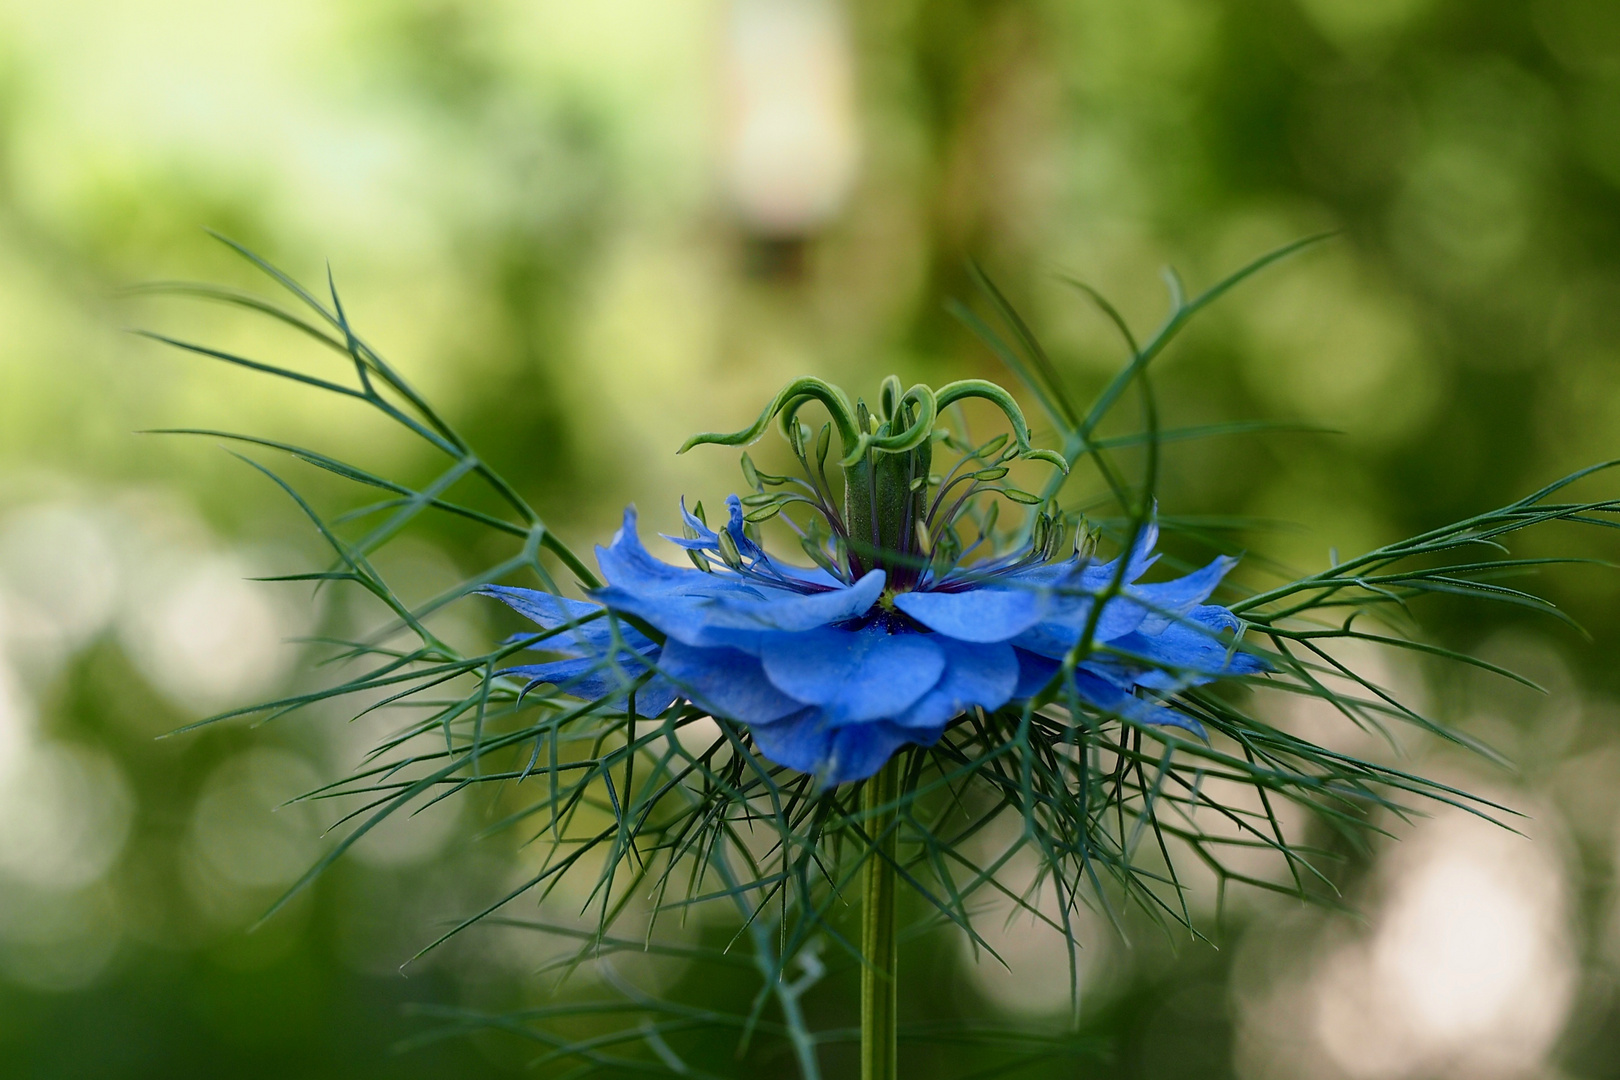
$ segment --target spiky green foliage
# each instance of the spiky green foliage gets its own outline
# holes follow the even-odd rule
[[[801,1002],[832,971],[861,965],[848,916],[868,861],[882,859],[924,915],[908,933],[954,930],[995,956],[975,927],[986,907],[1008,904],[1057,932],[1068,949],[1072,988],[1076,986],[1077,915],[1088,905],[1118,916],[1132,906],[1168,927],[1199,932],[1188,901],[1187,867],[1197,865],[1216,880],[1333,903],[1324,855],[1283,828],[1285,804],[1355,845],[1365,842],[1386,811],[1404,816],[1435,800],[1489,815],[1503,810],[1438,782],[1308,741],[1268,723],[1248,692],[1225,685],[1181,692],[1178,704],[1211,732],[1209,741],[1092,710],[1054,688],[1021,706],[963,716],[934,748],[902,753],[893,797],[870,798],[862,783],[829,789],[761,758],[744,729],[680,704],[646,717],[629,701],[577,701],[563,688],[523,689],[498,673],[512,655],[566,629],[528,633],[482,652],[459,653],[430,630],[433,615],[485,583],[596,586],[591,569],[547,528],[543,517],[351,327],[334,286],[322,299],[246,249],[236,248],[297,301],[294,309],[236,291],[192,284],[165,288],[265,314],[296,328],[336,354],[333,372],[317,376],[163,336],[173,346],[347,399],[381,414],[444,457],[442,473],[415,488],[304,447],[224,431],[188,431],[290,456],[376,494],[376,501],[329,519],[268,465],[252,464],[286,492],[333,551],[328,567],[287,579],[360,589],[378,604],[382,622],[369,637],[321,644],[340,676],[314,689],[209,718],[279,717],[319,703],[352,701],[408,716],[356,774],[306,797],[339,802],[349,830],[292,890],[301,890],[378,823],[479,787],[500,792],[495,829],[514,829],[546,852],[536,872],[428,946],[487,921],[578,940],[565,968],[636,950],[707,964],[752,967],[760,983],[749,1007],[733,1011],[657,998],[609,976],[610,996],[500,1016],[437,1012],[449,1031],[491,1025],[535,1041],[552,1075],[714,1075],[688,1054],[694,1032],[731,1031],[739,1048],[781,1039],[806,1079],[820,1076],[818,1047],[853,1039],[851,1030],[811,1031]],[[1415,637],[1410,606],[1428,594],[1458,594],[1552,612],[1550,604],[1499,581],[1556,560],[1511,558],[1501,541],[1517,529],[1558,520],[1613,527],[1616,501],[1554,502],[1583,472],[1505,507],[1230,602],[1247,624],[1241,646],[1268,659],[1274,672],[1249,680],[1265,693],[1321,700],[1351,724],[1384,732],[1401,723],[1454,743],[1468,740],[1343,664],[1333,646],[1352,641],[1497,669]],[[965,307],[957,313],[1019,377],[1045,414],[1069,471],[1054,475],[1012,537],[1087,514],[1126,549],[1153,511],[1163,443],[1259,429],[1254,423],[1160,430],[1151,387],[1151,366],[1195,314],[1247,277],[1314,241],[1270,253],[1190,300],[1172,275],[1170,315],[1144,342],[1094,289],[1076,284],[1119,329],[1129,360],[1091,404],[1083,409],[1024,322],[983,274],[978,279],[1001,330]],[[371,558],[426,513],[448,514],[508,538],[511,554],[423,604],[407,605]],[[614,932],[621,914],[650,896],[657,920],[682,920],[691,908],[723,909],[732,937],[722,948],[675,945]],[[949,1035],[1004,1047],[1004,1068],[1090,1049],[1085,1042],[958,1027]],[[566,882],[584,882],[594,926],[583,932],[522,916]],[[1100,498],[1060,510],[1058,500],[1088,463],[1102,482]],[[1132,397],[1140,404],[1141,430],[1103,437],[1101,423]],[[1033,856],[1035,879],[1010,884],[1008,866]],[[1087,633],[1066,661],[1071,670],[1098,648]],[[1280,873],[1255,873],[1254,852],[1270,855]],[[944,1032],[900,1031],[938,1042]]]

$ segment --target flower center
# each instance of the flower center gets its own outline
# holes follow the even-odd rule
[[[864,614],[839,625],[848,630],[875,628],[890,634],[903,633],[933,633],[929,629],[914,620],[895,605],[895,597],[900,590],[886,588],[880,595],[876,604]]]
[[[846,585],[874,570],[883,569],[891,593],[876,614],[904,619],[892,604],[892,593],[948,587],[954,571],[980,547],[993,552],[997,506],[973,507],[979,496],[1000,496],[1032,508],[1046,500],[1003,483],[1013,459],[1042,460],[1066,473],[1069,463],[1056,452],[1033,448],[1021,409],[1004,389],[979,379],[960,380],[935,390],[920,383],[905,391],[896,375],[884,379],[877,411],[814,377],[796,379],[781,390],[751,427],[731,434],[707,433],[692,436],[680,452],[703,443],[743,445],[754,441],[776,417],[803,471],[803,477],[773,476],[759,471],[745,452],[743,474],[755,492],[738,500],[747,512],[734,511],[751,526],[782,513],[819,569]],[[977,447],[957,439],[936,423],[942,409],[971,397],[986,400],[1003,412],[1013,430]],[[994,573],[1050,556],[1048,538],[1062,536],[1055,515],[1036,511],[1032,536],[1043,537],[1017,553],[979,562],[979,570]],[[941,477],[930,474],[936,441],[960,454],[958,462]],[[798,412],[812,401],[826,407],[830,420],[816,432],[799,421]],[[842,497],[828,478],[827,465],[834,431],[841,444]],[[728,556],[722,533],[720,555],[732,570],[744,573],[740,546]],[[800,505],[816,516],[801,526],[783,511]],[[802,592],[826,588],[799,580],[785,585]]]

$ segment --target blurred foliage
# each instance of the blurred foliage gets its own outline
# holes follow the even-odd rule
[[[246,271],[201,231],[217,228],[315,281],[330,257],[352,316],[573,543],[605,539],[630,499],[654,528],[673,526],[678,492],[715,499],[733,487],[728,455],[672,454],[690,431],[737,427],[776,386],[804,370],[850,384],[997,374],[993,360],[943,305],[972,295],[965,258],[985,262],[1083,393],[1115,368],[1118,344],[1064,275],[1101,286],[1140,327],[1164,310],[1158,266],[1171,261],[1196,288],[1266,248],[1327,228],[1343,238],[1234,294],[1168,358],[1157,382],[1167,426],[1244,418],[1304,420],[1344,432],[1232,438],[1167,450],[1164,511],[1246,519],[1237,541],[1300,570],[1509,501],[1620,446],[1620,8],[1603,0],[1063,0],[896,0],[848,6],[861,159],[853,189],[827,225],[801,237],[753,231],[723,195],[728,3],[288,0],[272,4],[62,2],[0,2],[0,619],[12,671],[0,688],[0,747],[62,805],[0,846],[0,1074],[24,1076],[478,1075],[516,1069],[534,1050],[492,1035],[388,1053],[425,1024],[397,1008],[403,1001],[502,1010],[550,989],[534,934],[470,941],[397,971],[441,926],[498,894],[522,856],[472,836],[480,807],[344,863],[303,901],[250,935],[243,931],[319,846],[317,827],[270,806],[352,766],[372,735],[336,714],[154,742],[153,736],[290,675],[293,650],[240,656],[229,643],[303,632],[307,604],[262,585],[230,597],[196,583],[305,567],[318,551],[293,508],[232,458],[191,441],[135,438],[134,429],[195,424],[315,442],[414,480],[431,464],[353,414],[161,351],[120,331],[136,324],[278,357],[297,344],[207,310],[117,296],[130,283],[169,277],[248,283]],[[1435,639],[1528,667],[1554,693],[1538,699],[1449,673],[1429,683],[1441,712],[1521,763],[1518,776],[1432,755],[1424,767],[1480,777],[1529,808],[1568,894],[1579,969],[1551,1056],[1569,1076],[1620,1076],[1614,895],[1620,577],[1556,572],[1539,582],[1593,637],[1457,605],[1421,612]],[[1291,910],[1251,927],[1238,903],[1213,935],[1229,948],[1098,941],[1090,1031],[1114,1040],[1114,1058],[1049,1075],[1265,1075],[1251,1003],[1291,941],[1317,941]],[[919,945],[905,955],[916,1020],[1016,1011],[1017,996],[958,950]],[[400,553],[396,571],[424,590],[484,556],[473,533],[445,524]],[[1613,555],[1605,540],[1567,531],[1516,550]],[[1376,897],[1376,868],[1353,862],[1344,883],[1352,896]],[[926,1076],[966,1058],[924,1048],[910,1064]],[[491,633],[469,609],[466,635]]]

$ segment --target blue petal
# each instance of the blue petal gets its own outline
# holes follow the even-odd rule
[[[708,573],[691,566],[674,566],[653,557],[644,547],[639,538],[635,507],[626,507],[622,525],[608,547],[596,547],[597,560],[609,585],[645,597],[672,595],[690,598],[729,596],[751,597],[764,592],[794,592],[724,571]]]
[[[1008,571],[997,576],[999,581],[1016,584],[1025,587],[1051,587],[1063,582],[1071,582],[1078,585],[1080,575],[1091,564],[1074,557],[1056,562],[1038,563],[1022,569]],[[971,567],[957,575],[966,578],[971,578],[974,573],[984,571]]]
[[[1100,566],[1072,557],[1061,562],[1041,564],[1001,575],[995,584],[953,592],[908,593],[895,597],[896,606],[929,628],[962,640],[983,642],[1010,641],[1023,648],[1061,658],[1077,642],[1088,621],[1096,593],[1111,585],[1118,560]],[[1147,615],[1146,609],[1124,597],[1116,597],[1106,606],[1093,636],[1099,641],[1107,641],[1136,629]],[[1127,581],[1153,564],[1149,552],[1156,537],[1156,527],[1148,525],[1138,540]]]
[[[1205,740],[1207,736],[1201,724],[1176,710],[1146,701],[1107,681],[1082,666],[1075,674],[1071,684],[1080,700],[1101,710],[1128,718],[1138,723],[1182,728]],[[1031,697],[1045,687],[1060,670],[1062,664],[1043,656],[1018,650],[1019,677],[1014,697],[1019,700]]]
[[[1048,589],[984,587],[954,592],[906,592],[894,596],[895,607],[930,629],[961,641],[984,643],[1007,641],[1037,624],[1046,613],[1053,599]]]
[[[656,716],[662,713],[681,697],[671,682],[659,676],[655,676],[636,691],[636,711],[639,716]]]
[[[682,516],[685,523],[702,537],[712,542],[718,541],[717,534],[707,526],[703,520],[687,509],[683,495],[679,503]]]
[[[1227,573],[1236,565],[1236,560],[1222,555],[1202,569],[1180,578],[1159,583],[1133,586],[1129,592],[1151,608],[1140,629],[1143,634],[1157,634],[1207,599]]]
[[[496,585],[484,585],[476,593],[497,598],[526,618],[548,629],[601,613],[601,605],[592,602],[572,599],[547,591]]]
[[[870,609],[882,592],[885,576],[882,570],[873,570],[851,586],[806,594],[764,586],[743,586],[723,595],[698,595],[674,592],[646,593],[615,586],[592,592],[606,606],[640,617],[669,636],[696,646],[732,645],[736,631],[776,631],[803,632],[856,617]],[[692,571],[700,577],[714,576]]]
[[[824,784],[831,785],[868,778],[907,743],[930,745],[942,735],[942,729],[922,730],[905,730],[880,722],[837,726],[831,723],[821,709],[810,709],[770,725],[750,729],[753,739],[760,752],[771,761],[816,776]]]
[[[776,570],[789,577],[808,584],[838,589],[850,587],[846,582],[818,566],[802,567],[773,560],[770,565]]]
[[[767,724],[804,708],[806,703],[793,700],[780,692],[766,677],[758,659],[729,648],[696,648],[672,639],[664,646],[659,667],[695,704],[713,714],[752,725]]]
[[[1118,559],[1098,566],[1073,558],[1056,563],[1047,563],[1002,575],[995,584],[953,592],[912,592],[895,596],[895,605],[928,628],[964,641],[985,642],[1017,640],[1019,646],[1061,657],[1077,641],[1089,618],[1094,594],[1112,585]],[[1131,587],[1123,597],[1115,597],[1104,610],[1095,633],[1096,641],[1107,641],[1136,629],[1150,613],[1147,608],[1130,600],[1139,590]],[[1164,585],[1141,587],[1160,591],[1163,600],[1150,600],[1155,607],[1171,607],[1206,583],[1201,575],[1216,574],[1203,591],[1173,613],[1179,614],[1209,595],[1229,567],[1229,562]],[[1157,527],[1149,523],[1141,531],[1125,581],[1133,581],[1158,558],[1149,554],[1157,536]]]
[[[1207,735],[1200,722],[1174,709],[1151,703],[1128,693],[1110,683],[1083,670],[1076,670],[1073,684],[1078,697],[1094,707],[1141,724],[1179,727],[1207,741]]]
[[[925,729],[902,729],[886,723],[876,723],[842,726],[834,729],[830,759],[821,775],[822,783],[830,785],[865,779],[873,775],[905,744],[933,745],[943,732],[943,728]]]
[[[717,646],[730,644],[729,635],[712,631],[806,630],[856,617],[868,610],[881,594],[885,579],[882,571],[873,571],[849,587],[826,588],[808,593],[730,574],[678,568],[655,559],[642,547],[637,534],[634,507],[626,509],[624,524],[608,548],[597,547],[598,561],[610,585],[591,594],[608,607],[635,615],[670,636],[692,645]]]
[[[608,619],[599,617],[604,613],[603,605],[593,601],[575,600],[545,591],[486,584],[476,592],[498,599],[542,628],[551,629],[587,618],[591,621],[541,640],[534,648],[557,652],[580,651],[600,654],[606,650],[612,638],[612,625]],[[630,626],[621,622],[617,627],[622,643],[638,651],[653,647],[655,643]]]
[[[774,723],[749,728],[752,738],[762,754],[771,761],[807,773],[815,774],[830,757],[831,733],[820,710],[812,707],[778,720]]]
[[[1089,620],[1094,601],[1093,597],[1077,597],[1060,606],[1047,619],[1012,639],[1012,645],[1054,658],[1063,658],[1080,639]],[[1106,603],[1093,631],[1092,640],[1097,643],[1107,643],[1138,629],[1148,613],[1145,607],[1126,596],[1116,596]]]
[[[600,658],[579,658],[504,669],[497,674],[527,678],[523,693],[546,683],[555,685],[560,693],[587,701],[605,698],[622,699],[635,681],[648,666],[645,659],[621,652],[619,666],[615,667]],[[667,679],[655,676],[636,690],[637,713],[650,716],[662,713],[676,698],[676,691]]]
[[[1153,667],[1137,664],[1137,673],[1132,676],[1134,684],[1165,692],[1203,684],[1223,676],[1259,674],[1269,668],[1264,660],[1251,654],[1235,650],[1217,635],[1222,631],[1233,629],[1237,621],[1226,609],[1216,606],[1197,607],[1184,621],[1173,624],[1156,636],[1128,635],[1112,644],[1115,648],[1142,658]]]
[[[686,595],[715,595],[733,592],[745,586],[735,576],[705,573],[693,567],[676,567],[655,558],[645,550],[639,539],[635,507],[626,507],[622,526],[608,547],[596,547],[597,561],[610,585],[638,593],[653,595],[676,592]]]
[[[1190,618],[1215,632],[1236,631],[1243,625],[1241,620],[1225,607],[1217,605],[1195,607],[1189,614]]]
[[[849,631],[826,627],[800,634],[766,635],[763,640],[763,668],[772,682],[791,697],[824,708],[832,723],[852,723],[896,716],[908,708],[939,681],[946,665],[943,650],[926,635],[910,633],[890,634],[878,628]]]
[[[1044,688],[1058,672],[1061,666],[1059,661],[1015,647],[1014,651],[1018,666],[1018,675],[1013,695],[1013,699],[1022,700],[1032,697]]]
[[[680,511],[687,527],[697,535],[694,539],[688,539],[684,537],[678,538],[664,534],[664,538],[684,548],[692,550],[718,550],[718,535],[686,507],[684,496],[680,499]]]
[[[1160,557],[1152,552],[1159,535],[1159,528],[1155,517],[1150,517],[1142,526],[1132,550],[1123,580],[1127,583],[1136,582]],[[1118,558],[1107,563],[1087,569],[1097,575],[1096,588],[1104,587],[1112,581],[1117,568]]]
[[[775,630],[791,632],[807,631],[865,614],[876,602],[885,587],[885,573],[879,569],[868,573],[852,585],[809,594],[772,590],[758,597],[730,596],[716,598],[707,607],[710,625],[722,628],[742,630]]]
[[[945,673],[938,683],[905,712],[892,718],[892,724],[905,729],[940,727],[975,706],[991,709],[999,708],[1011,698],[1019,680],[1019,664],[1011,646],[1001,643],[986,645],[969,644],[941,635],[932,639],[944,652],[946,660]]]
[[[1106,605],[1093,636],[1098,644],[1112,644],[1132,653],[1154,655],[1139,639],[1157,637],[1176,624],[1212,592],[1236,561],[1223,556],[1196,572],[1177,579],[1148,585],[1134,585]],[[1078,642],[1090,613],[1092,599],[1079,596],[1064,610],[1014,639],[1016,646],[1051,657],[1062,658]]]
[[[614,586],[592,591],[592,595],[610,609],[641,619],[672,639],[695,645],[718,646],[732,644],[709,630],[712,597],[677,595],[649,595]]]

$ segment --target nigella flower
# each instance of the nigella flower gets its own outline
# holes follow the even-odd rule
[[[1234,563],[1224,556],[1188,576],[1148,585],[1137,582],[1155,561],[1156,526],[1143,525],[1126,561],[1094,562],[1086,535],[1070,555],[1056,557],[1065,532],[1061,516],[1037,511],[1023,543],[1004,553],[973,557],[994,542],[996,509],[978,510],[982,497],[1001,495],[1029,505],[1043,501],[1000,483],[1014,457],[1062,463],[1062,458],[1030,447],[1022,415],[1003,389],[975,380],[904,392],[890,378],[877,417],[818,379],[791,383],[747,432],[697,436],[687,444],[752,442],[777,415],[806,475],[796,478],[764,475],[743,457],[753,496],[728,498],[729,519],[718,532],[682,504],[686,535],[673,539],[696,565],[682,568],[654,558],[641,543],[633,507],[610,545],[596,550],[605,585],[584,602],[498,585],[486,590],[543,627],[558,631],[536,646],[571,658],[507,671],[585,699],[622,698],[634,687],[637,712],[652,716],[679,699],[744,726],[764,756],[832,784],[869,777],[904,744],[932,745],[952,721],[970,711],[1017,705],[1057,685],[1061,699],[1140,724],[1177,726],[1202,737],[1199,723],[1166,700],[1173,692],[1223,676],[1259,673],[1264,665],[1222,636],[1240,625],[1227,609],[1204,603]],[[966,397],[987,398],[1007,413],[1014,435],[969,448],[934,426],[939,408]],[[815,567],[794,566],[765,553],[749,525],[780,514],[792,524]],[[841,508],[825,475],[832,428],[845,446]],[[825,405],[833,418],[814,439],[796,415],[812,399]],[[929,473],[935,442],[962,450],[961,460],[943,477]],[[782,511],[803,508],[813,515],[803,527]]]

